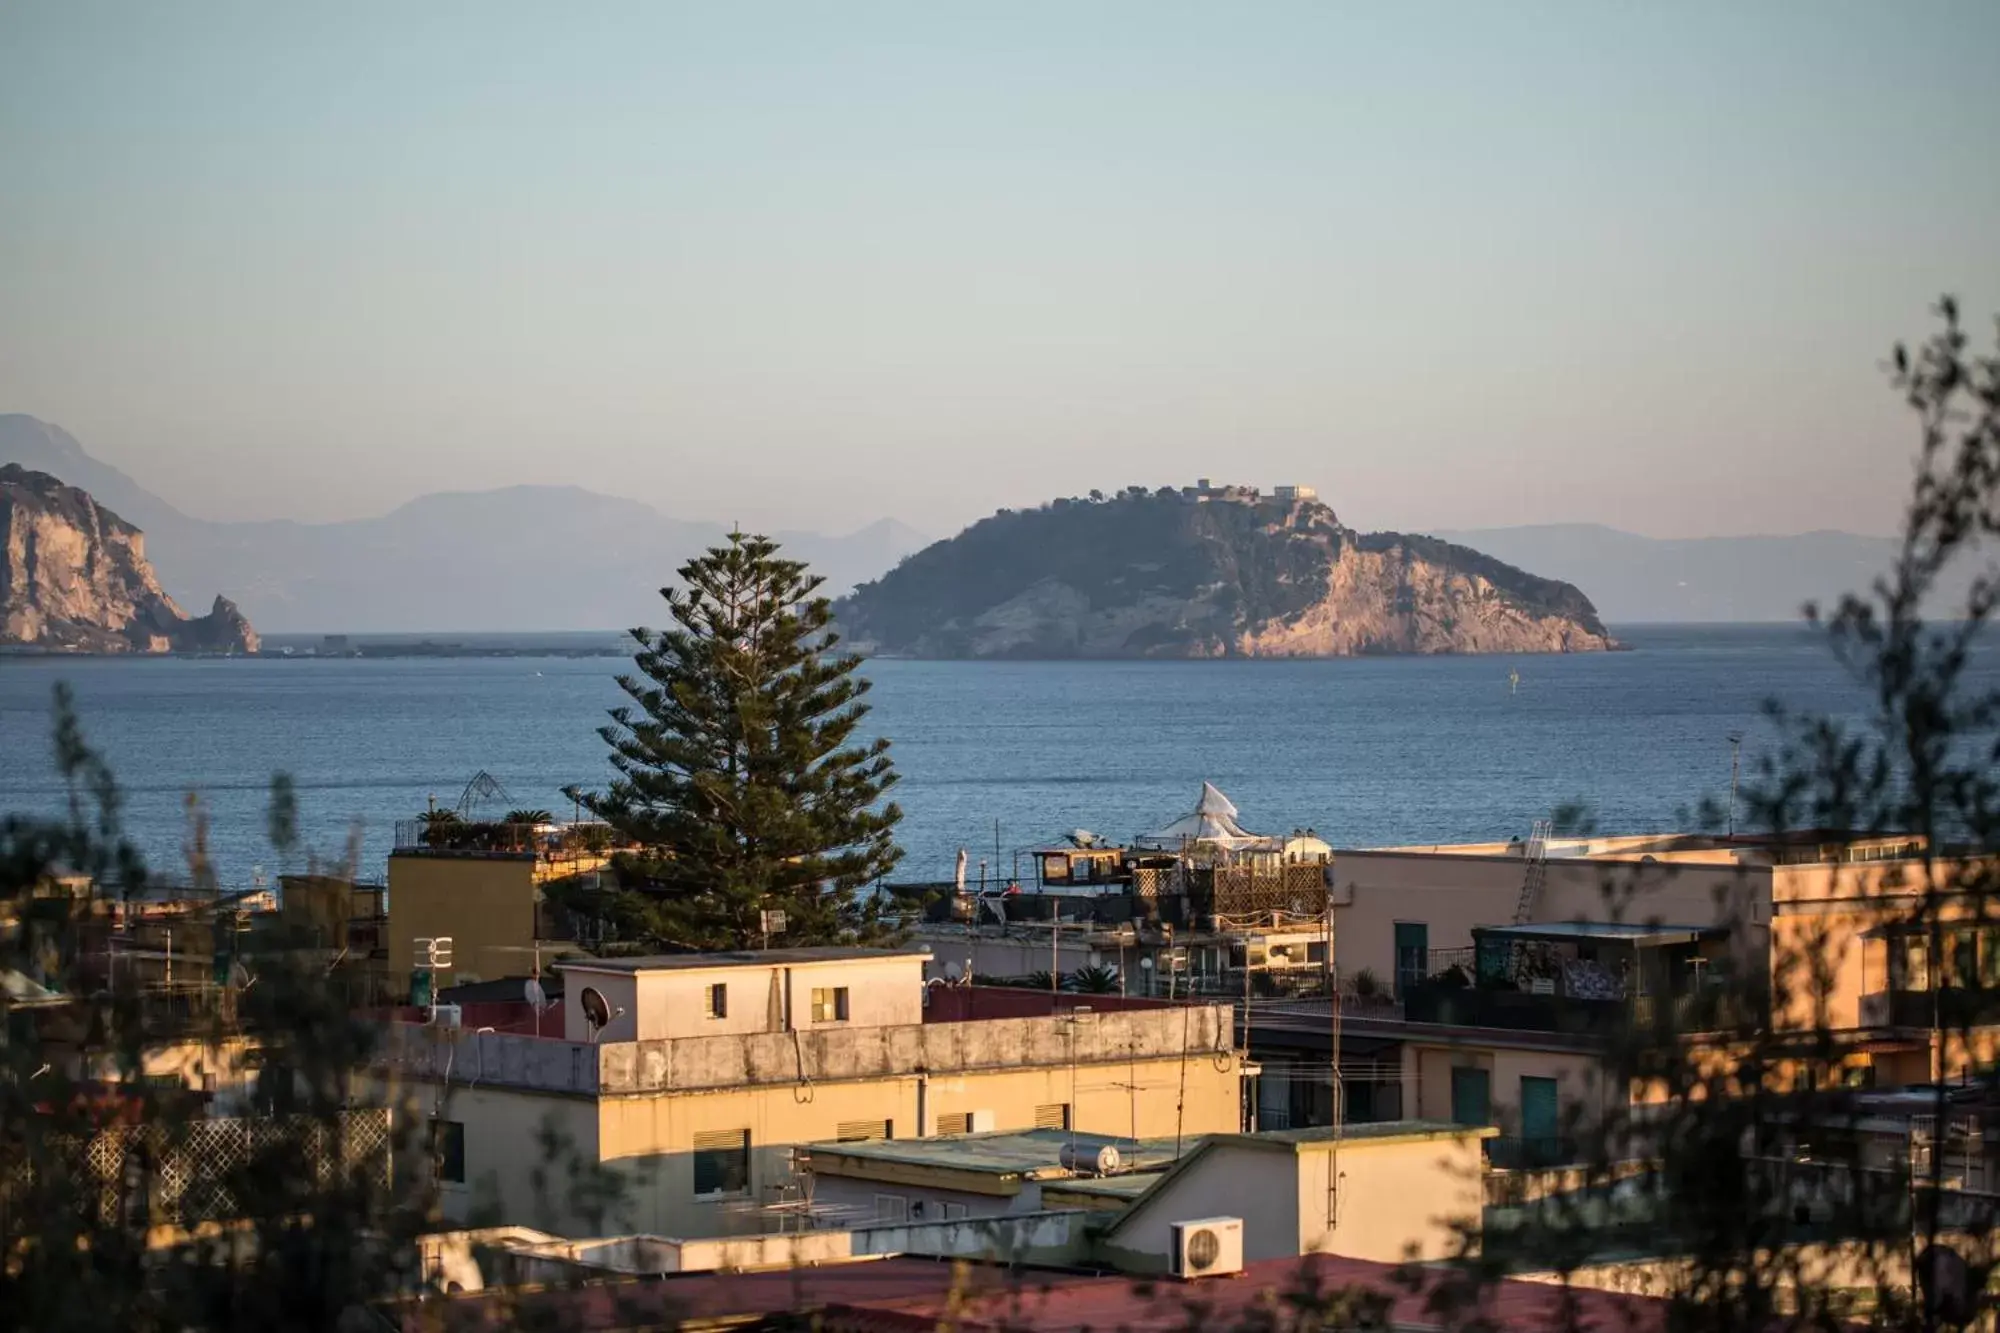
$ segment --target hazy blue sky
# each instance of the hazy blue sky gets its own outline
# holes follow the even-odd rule
[[[116,3],[0,3],[0,408],[44,415],[191,512],[214,517],[366,515],[428,490],[564,481],[640,496],[681,515],[834,529],[893,514],[939,534],[994,508],[1097,487],[1216,478],[1317,483],[1350,523],[1417,528],[1593,519],[1663,536],[1893,524],[1910,437],[1874,370],[1893,337],[1924,332],[1926,302],[1951,289],[1982,319],[2000,306],[2000,3],[1620,3],[888,4]]]

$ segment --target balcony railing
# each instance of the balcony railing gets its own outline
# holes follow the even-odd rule
[[[1532,1170],[1573,1164],[1580,1159],[1580,1146],[1577,1140],[1559,1136],[1536,1137],[1495,1137],[1484,1141],[1487,1165],[1497,1170]]]
[[[1425,985],[1411,989],[1403,1001],[1403,1017],[1410,1022],[1580,1035],[1605,1035],[1630,1028],[1650,1028],[1662,1023],[1672,1032],[1689,1033],[1711,1032],[1764,1021],[1766,1004],[1717,988],[1670,996],[1639,996],[1622,999],[1596,999],[1485,987]]]
[[[1929,1029],[1935,1022],[1946,1028],[2000,1025],[2000,988],[1968,988],[1949,987],[1938,990],[1889,990],[1862,995],[1860,1005],[1860,1016],[1863,1026],[1887,1026]]]
[[[1412,989],[1404,998],[1404,1017],[1410,1022],[1542,1032],[1584,1034],[1609,1033],[1629,1023],[1633,1007],[1624,1000],[1585,1000],[1571,997],[1473,987],[1420,986]]]

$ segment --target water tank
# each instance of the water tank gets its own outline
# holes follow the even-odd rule
[[[1108,1144],[1097,1147],[1067,1143],[1060,1150],[1059,1162],[1064,1169],[1081,1174],[1108,1175],[1116,1172],[1120,1165],[1120,1154],[1114,1146]]]

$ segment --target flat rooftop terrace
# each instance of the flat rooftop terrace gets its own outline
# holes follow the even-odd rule
[[[1031,1178],[1043,1172],[1064,1176],[1069,1174],[1059,1163],[1064,1148],[1072,1143],[1088,1158],[1105,1146],[1119,1151],[1122,1170],[1158,1169],[1173,1162],[1181,1152],[1191,1151],[1200,1139],[1189,1135],[1177,1150],[1175,1138],[1139,1139],[1054,1129],[1035,1129],[912,1139],[849,1142],[827,1141],[806,1145],[816,1160],[842,1159],[858,1163],[879,1163]]]

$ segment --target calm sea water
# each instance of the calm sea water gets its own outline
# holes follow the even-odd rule
[[[1836,713],[1854,708],[1857,696],[1823,646],[1802,629],[1746,626],[1620,630],[1635,651],[1611,655],[1212,663],[870,663],[874,727],[894,741],[908,858],[897,878],[948,878],[957,848],[1012,866],[1015,851],[1080,827],[1119,837],[1160,826],[1192,805],[1204,778],[1220,785],[1258,832],[1310,826],[1337,845],[1508,837],[1563,802],[1585,801],[1602,827],[1633,832],[1675,827],[1702,797],[1727,793],[1730,730],[1745,731],[1745,761],[1771,738],[1759,708],[1765,698]],[[88,736],[110,759],[128,796],[127,827],[158,869],[179,864],[190,792],[209,810],[218,865],[231,884],[280,867],[263,840],[263,807],[273,773],[296,777],[311,844],[335,852],[357,821],[364,832],[364,874],[380,874],[396,820],[419,814],[430,796],[449,806],[479,769],[496,775],[517,805],[564,809],[561,787],[606,779],[605,747],[594,731],[618,697],[616,659],[150,660],[0,658],[0,810],[57,811],[63,798],[48,746],[51,688],[61,679],[74,687]]]

